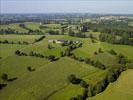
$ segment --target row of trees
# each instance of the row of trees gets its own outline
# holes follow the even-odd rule
[[[84,88],[84,90],[82,94],[80,95],[78,95],[74,97],[70,98],[70,100],[86,100],[87,97],[91,97],[96,95],[104,91],[108,85],[110,83],[116,81],[119,76],[121,73],[122,72],[126,70],[127,69],[123,66],[119,67],[113,68],[108,69],[107,74],[94,85],[93,86],[89,83],[85,82],[84,80],[80,79],[80,82],[77,83],[81,85],[80,86]],[[72,74],[68,76],[68,79],[70,83],[75,84],[75,81],[79,78],[75,78],[77,77],[73,74]]]
[[[123,35],[122,38],[121,36],[119,40],[116,35],[112,35],[104,33],[101,33],[99,36],[100,41],[105,42],[111,43],[114,44],[120,44],[129,45],[133,45],[133,39],[128,38],[126,35]]]
[[[85,58],[84,62],[87,64],[89,64],[97,68],[104,69],[102,70],[106,69],[106,66],[99,61],[95,61],[88,58]]]
[[[31,72],[35,71],[35,68],[33,68],[30,66],[28,66],[27,69],[30,73]]]
[[[1,75],[1,79],[5,82],[2,84],[0,82],[0,90],[4,88],[6,85],[7,87],[7,82],[11,82],[17,79],[17,77],[9,78],[8,74],[4,73]]]
[[[77,33],[71,30],[69,30],[68,35],[71,36],[75,37],[86,38],[86,35],[81,32],[77,32]]]
[[[0,31],[0,34],[26,34],[28,33],[23,33],[13,29],[9,28],[5,29],[1,29]]]
[[[82,47],[83,43],[79,43],[77,44],[71,43],[65,51],[63,51],[60,53],[61,57],[68,56],[72,56],[73,55],[72,51],[76,49],[77,48],[78,48]]]
[[[39,30],[26,29],[29,31],[25,32],[21,32],[11,28],[6,28],[8,29],[2,29],[0,30],[0,34],[16,34],[20,35],[27,34],[25,35],[30,34],[34,34],[32,33],[37,34],[41,34],[43,33]]]
[[[32,56],[41,58],[45,58],[44,57],[42,54],[31,51],[29,54],[22,52],[18,50],[16,50],[15,53],[16,55],[21,56]]]
[[[35,42],[38,42],[44,39],[45,38],[47,37],[45,36],[41,36],[40,38],[36,39],[35,38]]]
[[[71,57],[72,58],[76,60],[81,62],[85,62],[87,64],[91,65],[95,67],[103,70],[106,69],[106,66],[99,61],[98,60],[96,61],[90,59],[90,58],[76,57],[72,52]]]
[[[59,35],[61,33],[57,30],[50,30],[47,32],[51,35]]]
[[[4,41],[0,41],[0,44],[19,44],[26,45],[31,44],[25,41],[21,42],[20,41],[17,43],[12,41],[10,42],[7,40],[2,40]]]
[[[39,31],[41,30],[35,29],[34,30],[27,27],[26,24],[22,23],[18,25],[20,26],[19,27],[23,28],[27,30],[28,30],[28,34],[34,33],[39,34],[43,32]]]
[[[50,61],[55,61],[59,59],[60,58],[58,58],[53,55],[45,56],[39,53],[31,51],[29,54],[22,52],[18,50],[16,50],[15,53],[16,55],[21,56],[29,56],[41,58],[45,58],[49,60]]]
[[[8,74],[4,73],[1,75],[1,79],[6,82],[10,82],[16,80],[17,78],[18,77],[10,78],[9,78]]]

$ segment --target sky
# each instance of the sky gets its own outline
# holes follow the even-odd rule
[[[109,14],[133,14],[133,0],[0,0],[0,13],[92,13]]]

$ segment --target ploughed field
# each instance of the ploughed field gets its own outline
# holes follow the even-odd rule
[[[0,84],[6,84],[6,86],[0,90],[0,96],[1,100],[59,100],[67,100],[78,95],[83,95],[85,89],[78,84],[72,84],[69,82],[67,77],[71,74],[73,74],[77,77],[84,80],[88,83],[94,85],[106,76],[109,69],[119,67],[117,56],[109,53],[108,51],[112,49],[116,51],[117,53],[121,53],[125,56],[131,60],[133,60],[133,47],[125,45],[116,45],[98,41],[97,39],[95,43],[89,38],[81,38],[73,37],[66,35],[45,35],[46,37],[40,41],[34,42],[43,35],[0,35],[0,41],[8,40],[8,42],[14,42],[12,43],[0,43],[0,76],[5,73],[8,74],[8,79],[17,78],[12,81],[5,81],[0,78]],[[132,70],[128,70],[122,73],[122,74],[115,83],[111,83],[104,92],[93,97],[89,97],[88,100],[109,100],[105,98],[110,98],[110,100],[114,98],[119,98],[116,100],[129,100],[133,99],[132,79]],[[55,43],[51,44],[52,48],[49,50],[48,40],[76,40],[82,42],[82,46],[71,51],[78,57],[83,58],[89,58],[95,61],[99,61],[106,66],[105,71],[90,64],[87,64],[83,61],[76,60],[71,57],[67,56],[61,57],[61,52],[64,52],[69,46],[63,46],[60,44]],[[18,50],[24,53],[29,54],[33,52],[43,55],[45,57],[27,56],[19,56],[14,53]],[[28,22],[27,27],[34,29],[39,29],[39,23],[35,23],[35,24]],[[51,24],[47,27],[57,30],[60,29],[60,25],[56,24]],[[10,25],[8,27],[14,28],[23,32],[27,30],[18,28],[21,28],[15,23],[14,26]],[[59,59],[55,61],[49,61],[51,60],[44,58],[50,56],[48,55],[53,55]],[[101,33],[97,32],[94,32],[94,35],[98,36]],[[29,71],[28,66],[34,69],[34,71]],[[100,47],[102,49],[102,53],[98,52]],[[127,85],[126,81],[129,81],[129,86]],[[42,31],[47,32],[45,29]],[[6,28],[8,26],[2,26]],[[119,97],[124,97],[120,99]],[[97,54],[94,53],[97,52]],[[128,98],[125,97],[128,96]],[[88,34],[90,33],[85,33]]]

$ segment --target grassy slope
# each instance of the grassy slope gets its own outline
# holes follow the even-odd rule
[[[117,53],[121,53],[128,57],[128,58],[133,59],[133,51],[132,53],[133,49],[133,46],[123,45],[117,45],[106,43],[102,43],[100,44],[104,47],[102,48],[106,48],[104,49],[107,50],[114,49]]]
[[[2,99],[21,100],[29,99],[36,100],[41,99],[46,97],[53,92],[67,85],[68,83],[66,79],[67,75],[72,74],[70,73],[75,73],[77,76],[82,77],[87,81],[91,81],[95,83],[95,81],[100,79],[106,72],[97,70],[93,67],[78,62],[68,58],[64,58],[56,62],[52,63],[50,63],[44,59],[35,58],[33,57],[17,57],[13,55],[13,56],[8,57],[2,61],[1,62],[0,73],[7,72],[12,77],[17,76],[18,80],[15,81],[8,85],[5,89],[1,91],[0,96]],[[91,43],[91,39],[84,39],[67,36],[60,35],[60,36],[55,35],[53,36],[47,36],[47,38],[42,41],[37,43],[33,45],[28,46],[21,49],[22,51],[27,52],[34,51],[39,52],[45,55],[53,54],[57,56],[60,56],[60,51],[64,50],[66,48],[56,48],[49,50],[47,47],[49,38],[50,39],[67,39],[76,40],[74,39],[80,40],[84,42],[83,47],[78,49],[73,52],[78,56],[89,57],[93,59],[97,59],[108,65],[115,64],[117,59],[113,56],[107,53],[107,52],[99,54],[95,56],[93,51],[97,51],[100,46],[104,50],[109,50],[112,48],[118,52],[124,53],[122,52],[124,51],[126,55],[127,56],[131,58],[132,58],[132,52],[131,52],[133,48],[129,45],[129,50],[125,48],[126,46],[117,45],[117,46],[105,43]],[[70,85],[56,93],[49,98],[51,100],[58,100],[62,97],[62,100],[68,100],[68,98],[75,96],[73,95],[81,94],[83,89],[79,86],[77,86]],[[37,69],[36,70],[35,72],[31,73],[29,73],[26,69],[27,65],[28,67],[30,65]],[[12,54],[14,49],[15,51],[15,46],[14,48],[11,52]],[[6,94],[11,94],[10,96],[6,96]],[[8,50],[3,51],[9,53]],[[17,40],[15,37],[13,40]],[[5,53],[5,55],[3,56],[9,55]],[[128,50],[130,52],[125,52]],[[24,40],[28,40],[28,37],[27,39]],[[24,38],[23,36],[22,39]],[[96,78],[91,78],[94,77]]]
[[[34,72],[32,73],[29,72],[28,74],[26,73],[27,71],[25,70],[24,74],[15,81],[10,84],[4,89],[1,91],[0,96],[2,99],[11,100],[26,100],[24,99],[33,100],[37,100],[42,99],[46,97],[53,92],[67,85],[68,84],[67,77],[69,75],[72,73],[77,75],[78,77],[82,77],[82,76],[90,74],[96,71],[98,69],[95,69],[95,68],[82,63],[76,61],[69,58],[64,58],[60,60],[59,61],[47,64],[43,66],[42,66]],[[5,95],[7,94],[11,94],[9,96]],[[9,70],[10,68],[9,69],[5,68],[5,70]],[[21,71],[23,71],[21,67],[20,66]],[[68,62],[67,63],[67,64],[64,63]],[[16,70],[15,72],[17,73]]]
[[[14,50],[15,52],[18,48],[19,49],[26,47],[26,45],[22,45],[14,44],[0,44],[0,57],[4,58],[13,54],[14,54]]]
[[[16,43],[19,41],[23,42],[24,41],[31,43],[35,41],[34,40],[39,38],[40,37],[42,36],[40,35],[0,35],[0,39],[1,41],[8,40],[10,43],[12,41]]]
[[[15,49],[19,49],[25,52],[35,51],[38,52],[45,54],[55,54],[58,56],[60,56],[60,50],[64,49],[66,48],[57,48],[50,50],[47,49],[48,40],[51,39],[71,39],[71,40],[75,39],[74,37],[64,36],[48,36],[47,38],[40,42],[36,43],[32,45],[28,45],[25,47],[21,47],[19,48],[20,45],[10,46],[10,44],[0,44],[3,45],[2,50],[3,51],[5,52],[5,58],[0,60],[1,65],[0,66],[0,74],[4,73],[8,73],[9,77],[10,78],[14,77],[18,77],[18,79],[17,80],[13,82],[8,84],[8,85],[5,89],[1,91],[1,93],[0,97],[3,99],[14,99],[18,100],[25,99],[41,99],[46,97],[53,92],[67,85],[68,84],[67,80],[67,76],[72,73],[76,74],[79,77],[85,76],[94,72],[98,71],[99,70],[91,66],[87,65],[83,63],[78,62],[69,58],[64,58],[58,61],[53,63],[49,63],[47,60],[33,57],[19,57],[14,55],[14,53]],[[32,73],[28,72],[27,67],[27,66],[31,66],[36,69],[36,71]],[[28,36],[24,35],[20,35],[22,39],[22,40],[29,41],[30,38],[25,38]],[[12,39],[14,41],[19,40],[17,34],[15,38],[15,36],[11,38],[11,41]],[[6,35],[5,38],[10,39],[10,38],[10,36]],[[9,96],[5,96],[6,94],[10,94]],[[11,48],[11,51],[8,51],[9,48]],[[5,49],[4,47],[5,45]],[[67,65],[66,63],[67,61]],[[37,80],[38,78],[38,82]]]
[[[94,97],[86,99],[89,100],[115,100],[113,99],[118,100],[133,100],[133,87],[132,89],[133,84],[133,80],[132,78],[133,74],[133,70],[127,70],[127,71],[122,73],[122,74],[116,82],[109,85],[109,87],[102,93]]]
[[[15,30],[19,32],[25,33],[29,31],[23,28],[19,27],[19,24],[17,23],[12,23],[14,24],[4,25],[0,25],[0,29],[5,29],[10,28]]]
[[[92,59],[101,61],[101,62],[107,66],[112,66],[116,65],[117,62],[116,57],[111,55],[112,54],[107,53],[105,48],[102,46],[100,42],[94,43],[92,43],[90,39],[84,39],[83,41],[84,43],[82,47],[75,50],[74,52],[77,56],[82,57],[87,57]],[[97,53],[99,48],[103,48],[101,49],[105,52],[103,53],[98,53],[98,55],[94,55],[95,50]]]

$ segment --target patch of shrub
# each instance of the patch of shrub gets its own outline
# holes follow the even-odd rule
[[[0,82],[0,90],[1,90],[8,85],[6,84],[1,84]]]
[[[17,78],[17,77],[13,77],[15,78],[11,78],[6,81],[11,82],[18,79]]]
[[[80,86],[84,88],[87,88],[88,86],[88,85],[83,79],[80,83]]]
[[[1,76],[1,79],[5,81],[9,80],[8,79],[8,75],[5,73],[4,72]]]
[[[28,65],[27,70],[31,72],[35,71],[35,69],[30,66],[29,67]]]
[[[34,40],[36,41],[34,42],[38,42],[44,39],[46,36],[41,36],[40,38]]]
[[[112,49],[108,52],[113,55],[117,55],[117,53]]]
[[[72,74],[68,76],[68,81],[73,84],[79,84],[81,81],[82,80],[78,78],[73,74]]]

